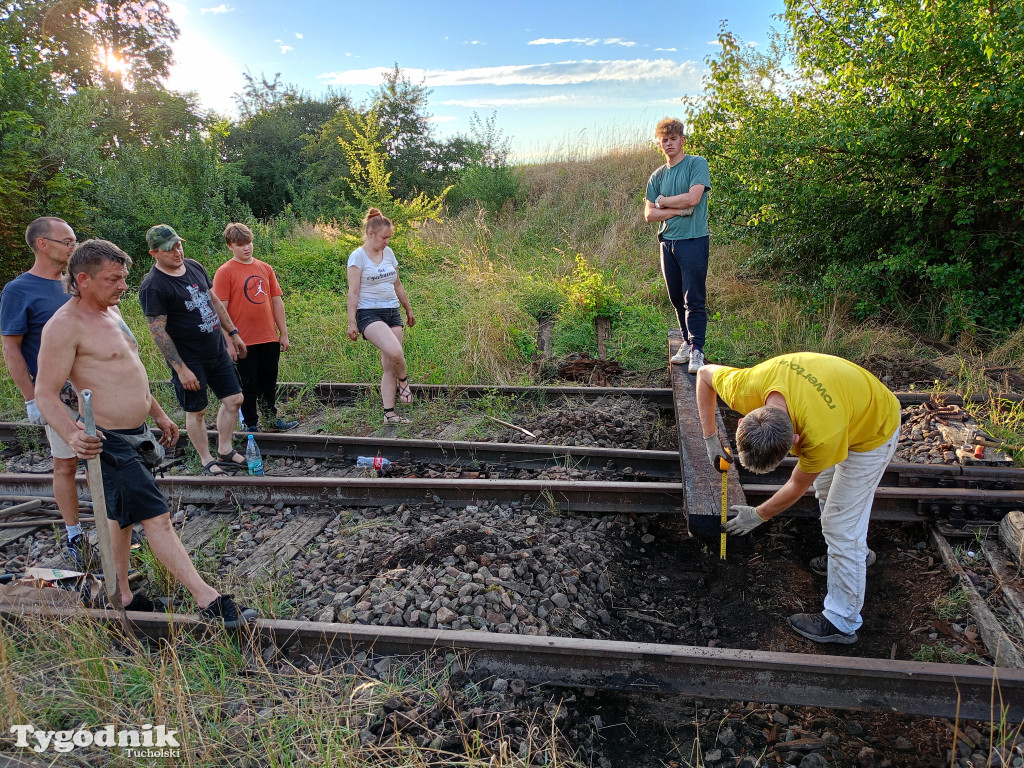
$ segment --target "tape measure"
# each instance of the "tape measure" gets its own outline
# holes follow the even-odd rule
[[[728,499],[728,470],[730,463],[729,459],[719,457],[717,468],[721,475],[721,522],[724,527],[727,521]],[[726,560],[726,547],[727,535],[724,531],[721,533],[720,550],[720,560]],[[724,448],[727,456],[731,456],[729,448]]]

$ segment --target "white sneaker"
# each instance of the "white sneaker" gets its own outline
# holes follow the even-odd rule
[[[688,372],[694,374],[704,365],[704,357],[702,349],[693,348],[689,357],[689,361]]]
[[[670,359],[671,364],[685,364],[690,361],[691,347],[688,343],[684,342]]]

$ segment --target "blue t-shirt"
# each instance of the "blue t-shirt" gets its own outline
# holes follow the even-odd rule
[[[37,357],[40,347],[43,326],[62,305],[72,297],[64,291],[62,281],[42,278],[27,272],[10,281],[0,294],[0,335],[11,336],[23,336],[20,348],[33,381],[38,373]]]
[[[672,196],[687,193],[694,184],[702,184],[704,188],[700,201],[690,216],[677,216],[660,223],[658,233],[661,238],[667,240],[679,240],[692,239],[709,235],[707,215],[708,197],[711,186],[709,167],[705,158],[693,155],[686,155],[681,161],[669,169],[667,164],[658,168],[651,176],[647,186],[646,197],[653,205],[659,196]]]

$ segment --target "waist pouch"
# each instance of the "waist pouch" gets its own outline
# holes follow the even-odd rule
[[[165,456],[165,450],[153,434],[148,424],[144,423],[140,429],[134,433],[110,430],[114,434],[130,445],[139,455],[145,465],[151,470],[159,467]]]

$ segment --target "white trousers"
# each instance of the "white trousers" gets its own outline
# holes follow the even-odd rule
[[[813,483],[821,514],[822,531],[828,547],[827,594],[825,598],[823,614],[839,630],[846,633],[854,633],[863,623],[860,611],[863,606],[866,583],[867,534],[874,493],[889,462],[896,450],[899,432],[898,428],[889,440],[878,448],[865,452],[850,452],[844,461],[820,473]]]

